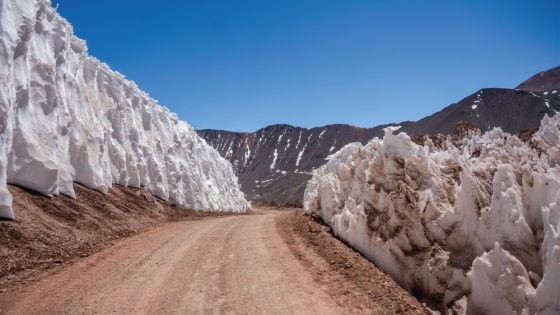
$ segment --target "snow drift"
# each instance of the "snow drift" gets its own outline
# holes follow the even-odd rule
[[[166,200],[172,199],[185,206],[198,210],[245,211],[249,206],[240,190],[230,164],[202,140],[191,127],[139,89],[135,84],[88,54],[85,41],[74,37],[72,26],[60,16],[47,0],[0,0],[0,217],[13,218],[12,200],[5,183],[20,185],[48,196],[60,194],[75,197],[72,185],[73,181],[105,193],[114,183],[125,186],[145,186],[156,196]]]
[[[559,314],[560,307],[560,114],[552,118],[545,116],[538,131],[529,144],[522,142],[519,138],[496,129],[483,134],[477,131],[468,131],[461,137],[448,137],[438,144],[428,138],[424,146],[416,145],[404,132],[394,136],[395,127],[386,128],[383,140],[375,138],[366,145],[350,144],[331,156],[327,164],[316,170],[306,189],[304,203],[305,212],[318,215],[333,228],[335,234],[361,252],[408,290],[442,313],[493,314]]]

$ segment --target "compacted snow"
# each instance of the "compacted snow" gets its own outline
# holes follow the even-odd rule
[[[240,190],[230,164],[200,138],[191,127],[139,89],[136,85],[88,54],[85,41],[74,37],[72,26],[55,11],[48,0],[0,0],[0,217],[14,218],[11,207],[12,199],[5,183],[20,185],[48,196],[59,194],[75,197],[72,185],[74,181],[105,193],[114,183],[125,186],[145,186],[156,196],[166,200],[172,199],[183,205],[198,210],[245,211],[249,206]]]
[[[316,170],[306,189],[304,200],[305,212],[319,215],[332,227],[336,235],[361,252],[406,288],[420,297],[439,313],[491,314],[560,314],[560,114],[552,118],[545,116],[531,143],[524,143],[517,137],[495,129],[484,134],[470,130],[465,137],[448,138],[439,145],[428,139],[424,146],[416,145],[405,133],[393,134],[398,128],[386,127],[384,139],[374,139],[364,146],[358,143],[350,144],[331,156],[327,164]]]

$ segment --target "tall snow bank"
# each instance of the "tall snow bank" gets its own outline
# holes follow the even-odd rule
[[[421,297],[439,311],[475,314],[559,314],[560,307],[560,114],[552,118],[545,116],[531,143],[524,143],[519,138],[495,129],[484,134],[472,131],[454,144],[449,136],[438,147],[429,139],[424,146],[416,145],[405,133],[393,134],[398,128],[386,128],[383,140],[375,138],[366,145],[350,144],[332,156],[327,164],[316,170],[305,191],[304,208],[307,213],[317,214],[332,227],[337,236],[345,240],[390,275],[406,289]]]
[[[172,199],[185,206],[198,210],[245,211],[249,206],[240,190],[230,164],[202,140],[191,127],[139,89],[135,84],[88,54],[85,42],[74,36],[72,26],[55,11],[48,0],[0,0],[0,217],[13,218],[11,197],[5,183],[21,185],[48,196],[59,194],[75,197],[72,181],[106,193],[113,183],[125,186],[145,186],[156,196],[166,200]]]

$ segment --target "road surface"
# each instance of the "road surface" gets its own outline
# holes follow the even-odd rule
[[[270,210],[255,215],[219,217],[197,221],[170,223],[141,234],[119,241],[113,246],[65,267],[62,271],[31,284],[16,292],[7,292],[2,296],[0,309],[7,314],[274,314],[340,314],[344,312],[318,284],[290,252],[278,234],[274,224],[274,217],[286,212]]]

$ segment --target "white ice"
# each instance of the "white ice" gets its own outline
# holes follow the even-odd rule
[[[115,184],[134,187],[145,186],[156,196],[165,200],[172,199],[183,205],[197,210],[244,211],[250,207],[240,189],[230,164],[196,134],[195,130],[142,91],[132,82],[88,54],[86,42],[74,36],[72,26],[55,11],[48,0],[1,0],[0,6],[0,217],[13,218],[12,199],[5,183],[20,185],[48,196],[63,194],[74,198],[73,181],[105,193]]]
[[[395,127],[386,128],[384,139],[374,139],[364,146],[358,143],[349,144],[331,156],[328,163],[315,171],[305,191],[303,210],[319,216],[332,227],[335,234],[361,252],[405,288],[424,297],[435,310],[445,314],[452,309],[460,313],[479,314],[559,314],[560,307],[560,114],[552,118],[546,116],[529,144],[496,128],[484,134],[473,132],[453,144],[449,136],[439,148],[429,139],[424,146],[415,145],[406,133],[393,134]]]

